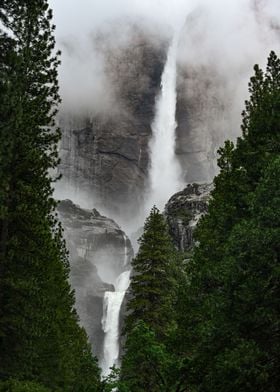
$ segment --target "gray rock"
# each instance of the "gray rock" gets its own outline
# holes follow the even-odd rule
[[[91,196],[94,200],[94,205],[105,210],[109,215],[128,218],[134,217],[136,212],[143,204],[144,193],[147,189],[150,160],[149,144],[152,133],[151,125],[155,114],[155,101],[160,91],[161,76],[165,64],[168,44],[168,39],[155,36],[136,25],[126,27],[130,37],[120,46],[111,44],[117,39],[112,39],[112,34],[118,34],[118,30],[113,27],[110,31],[100,35],[96,41],[98,52],[104,61],[105,76],[112,95],[112,106],[96,113],[94,107],[88,116],[76,116],[66,112],[60,120],[62,132],[60,172],[65,183],[71,184],[79,191]],[[216,151],[225,138],[225,133],[229,126],[230,93],[223,77],[213,64],[192,63],[185,61],[190,58],[187,54],[194,41],[199,46],[200,29],[203,29],[205,15],[198,13],[188,18],[182,31],[178,48],[176,121],[178,125],[176,131],[176,154],[182,169],[185,182],[211,182],[217,172]]]
[[[189,184],[184,190],[177,193],[172,196],[166,205],[164,213],[166,217],[171,236],[177,249],[183,251],[190,251],[194,245],[193,234],[195,227],[201,216],[207,212],[209,199],[210,199],[210,193],[213,188],[212,184],[197,184]]]
[[[224,72],[217,65],[222,59],[214,57],[217,53],[213,52],[211,59],[206,60],[203,56],[197,57],[187,54],[197,52],[199,56],[200,49],[205,47],[207,39],[206,27],[208,17],[207,12],[201,6],[188,15],[181,33],[178,50],[177,75],[177,98],[176,115],[178,126],[176,132],[176,153],[183,170],[184,178],[186,182],[210,183],[218,172],[217,161],[217,149],[223,144],[225,139],[234,137],[232,126],[238,121],[234,116],[234,104],[233,99],[235,92]]]
[[[130,241],[125,234],[114,221],[101,215],[96,209],[90,210],[83,209],[76,205],[70,200],[64,200],[59,203],[57,210],[64,229],[64,234],[70,258],[70,282],[75,291],[76,305],[77,311],[79,315],[81,323],[85,328],[92,346],[94,354],[101,358],[104,336],[101,323],[103,312],[103,299],[105,291],[114,291],[114,282],[120,273],[130,268],[130,262],[133,255],[133,251]]]
[[[132,216],[137,207],[142,203],[143,193],[147,179],[149,163],[149,141],[152,133],[151,126],[154,117],[155,99],[160,89],[160,80],[166,57],[166,40],[157,38],[153,40],[147,34],[143,28],[133,25],[129,30],[131,36],[127,43],[120,48],[112,45],[112,37],[108,34],[101,35],[98,39],[99,54],[103,57],[107,80],[113,93],[116,104],[104,112],[95,113],[93,107],[93,112],[86,119],[83,115],[79,118],[65,112],[60,120],[60,126],[62,130],[62,140],[60,149],[61,163],[59,170],[63,175],[64,182],[72,184],[81,191],[94,196],[97,205],[114,214],[125,213]]]

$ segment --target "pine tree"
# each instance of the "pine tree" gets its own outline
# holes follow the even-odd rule
[[[126,319],[126,331],[129,331],[138,321],[142,320],[159,335],[163,335],[168,328],[170,321],[170,317],[172,310],[172,305],[174,290],[174,284],[172,274],[175,252],[170,238],[165,220],[163,216],[156,207],[153,207],[150,214],[145,223],[144,228],[144,232],[139,241],[140,245],[138,254],[132,262],[133,272],[130,289],[131,297],[127,307],[130,312]]]
[[[272,158],[266,166],[254,193],[249,203],[250,218],[242,220],[234,227],[228,240],[224,260],[227,267],[224,279],[224,285],[227,295],[224,305],[225,323],[228,323],[231,335],[227,343],[226,350],[222,354],[222,361],[218,356],[219,370],[219,376],[216,371],[216,377],[221,386],[220,379],[225,379],[230,372],[236,374],[234,383],[236,391],[242,389],[245,382],[251,381],[248,390],[277,391],[280,380],[280,367],[278,361],[280,336],[279,319],[280,309],[278,301],[280,293],[280,275],[279,271],[280,253],[279,241],[280,237],[280,158]],[[229,390],[231,386],[227,386],[224,390]]]
[[[243,120],[241,128],[242,130],[242,137],[238,138],[233,164],[237,167],[242,166],[246,170],[248,181],[255,187],[262,173],[264,167],[270,159],[278,155],[280,150],[280,60],[272,50],[269,56],[265,73],[256,64],[254,68],[255,74],[250,80],[249,86],[250,100],[245,102],[245,109],[242,114]]]
[[[246,102],[242,125],[243,135],[238,139],[236,147],[230,142],[226,142],[225,147],[220,150],[219,164],[221,171],[214,181],[215,186],[207,215],[201,221],[195,234],[199,244],[195,250],[193,258],[187,267],[188,279],[182,292],[183,296],[178,304],[178,345],[181,355],[185,355],[185,385],[189,386],[190,390],[210,392],[226,391],[267,391],[276,392],[279,384],[279,369],[276,351],[279,347],[279,309],[274,297],[279,295],[279,213],[279,166],[280,138],[280,62],[275,53],[271,52],[265,74],[257,65],[249,86],[250,100]]]
[[[164,344],[160,342],[156,336],[154,331],[146,325],[143,321],[139,321],[128,335],[126,345],[126,353],[122,361],[121,376],[120,380],[117,384],[119,392],[133,391],[136,392],[143,392],[147,391],[154,392],[182,392],[178,385],[176,376],[177,374],[177,362],[175,357],[169,352]]]
[[[3,392],[50,392],[50,389],[48,389],[43,386],[33,382],[27,382],[15,381],[10,381],[0,382],[0,391]]]
[[[50,172],[58,163],[57,143],[60,137],[60,132],[55,126],[55,117],[60,99],[58,94],[57,67],[59,63],[58,54],[54,53],[55,40],[53,35],[54,27],[51,23],[52,13],[46,0],[1,0],[0,5],[1,30],[0,28],[0,179],[1,186],[0,197],[0,379],[34,380],[53,390],[74,391],[97,391],[99,372],[95,361],[91,356],[85,333],[78,325],[78,320],[74,307],[74,297],[68,282],[69,265],[61,228],[55,216],[56,203],[52,197],[52,179]],[[80,371],[85,373],[85,378],[81,378]]]
[[[158,392],[156,391],[184,392],[177,377],[179,364],[170,346],[170,337],[175,331],[173,306],[176,300],[176,274],[178,267],[178,259],[173,246],[164,217],[154,206],[144,225],[144,231],[139,241],[140,245],[139,251],[132,263],[133,273],[130,289],[131,298],[128,303],[128,315],[125,322],[126,339],[119,380],[116,384],[119,391],[143,391]]]

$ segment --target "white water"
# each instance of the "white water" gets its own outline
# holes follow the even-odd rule
[[[125,293],[129,286],[130,282],[130,271],[125,271],[120,274],[115,283],[115,292],[107,291],[104,295],[103,310],[102,327],[105,334],[104,342],[103,357],[102,364],[101,362],[102,374],[103,376],[107,376],[110,372],[110,368],[114,365],[119,366],[119,339],[120,335],[119,326],[119,318],[121,306],[125,295]]]
[[[161,92],[156,103],[156,112],[154,121],[152,125],[153,135],[150,145],[151,158],[150,179],[150,188],[146,204],[146,211],[156,204],[158,208],[162,209],[170,196],[182,188],[181,174],[181,170],[175,156],[176,120],[176,57],[179,34],[175,34],[168,52],[166,64],[162,75],[161,86]],[[105,292],[104,296],[102,326],[105,334],[104,342],[103,359],[101,363],[102,375],[107,376],[110,372],[110,368],[114,365],[119,367],[119,339],[120,335],[119,326],[119,319],[121,306],[127,289],[130,283],[130,271],[125,271],[119,275],[115,283],[115,292]],[[128,266],[130,258],[128,253],[127,238],[124,234],[124,267]]]
[[[153,136],[150,145],[151,166],[149,175],[150,187],[147,199],[146,206],[147,212],[155,204],[159,209],[163,209],[170,196],[183,188],[181,172],[180,166],[175,156],[176,130],[177,125],[176,120],[176,102],[177,98],[176,91],[176,79],[177,75],[176,66],[176,61],[179,33],[176,33],[168,50],[167,59],[162,76],[161,85],[161,92],[157,100],[155,118],[152,126]]]
[[[130,260],[130,257],[129,256],[127,243],[128,239],[126,235],[125,236],[125,232],[123,235],[124,245],[124,266],[125,268],[128,264]]]

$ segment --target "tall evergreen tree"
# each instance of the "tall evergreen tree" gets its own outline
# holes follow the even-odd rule
[[[278,376],[279,372],[276,350],[279,346],[279,308],[274,298],[279,292],[279,204],[279,182],[275,175],[279,170],[277,157],[280,151],[280,62],[275,53],[271,52],[265,74],[255,65],[255,73],[249,85],[251,96],[243,113],[242,136],[238,139],[236,147],[230,142],[226,142],[225,147],[220,150],[219,164],[221,171],[214,181],[215,185],[209,207],[209,212],[200,222],[196,234],[199,244],[196,248],[193,259],[187,267],[188,279],[182,292],[183,296],[178,304],[179,312],[178,344],[181,354],[185,356],[185,382],[192,391],[232,391],[267,391],[276,392],[279,382]]]
[[[130,289],[131,294],[131,298],[127,306],[129,313],[126,319],[126,331],[129,331],[139,320],[143,321],[159,335],[164,334],[170,324],[174,289],[174,284],[172,275],[175,251],[170,238],[165,220],[163,216],[154,205],[150,214],[145,223],[143,234],[139,240],[140,245],[138,254],[132,262],[133,272]]]
[[[0,7],[0,169],[0,374],[1,379],[35,380],[53,390],[74,391],[97,391],[99,372],[95,361],[91,356],[85,333],[77,324],[78,320],[74,307],[74,297],[68,282],[68,263],[67,254],[62,237],[62,230],[55,217],[56,204],[52,196],[52,181],[50,170],[55,168],[58,162],[57,143],[60,137],[60,132],[55,126],[54,120],[59,102],[57,75],[58,57],[54,52],[55,41],[53,33],[54,27],[51,23],[52,13],[46,0],[0,0]],[[81,377],[80,371],[86,376]]]
[[[169,349],[168,345],[161,342],[153,330],[146,325],[143,321],[139,321],[128,335],[126,345],[126,351],[122,363],[120,380],[116,384],[119,392],[126,392],[130,391],[137,392],[187,392],[186,388],[178,377],[179,373],[178,371],[181,365],[180,358]]]
[[[178,259],[170,237],[168,233],[167,225],[163,216],[155,206],[144,224],[144,231],[139,241],[140,245],[139,251],[132,263],[133,273],[130,291],[131,296],[127,307],[129,313],[125,321],[126,340],[119,381],[117,385],[119,392],[134,391],[143,392],[148,390],[151,392],[164,391],[184,392],[177,377],[179,365],[177,360],[169,346],[170,337],[175,329],[173,307],[176,300],[176,283],[175,279]]]

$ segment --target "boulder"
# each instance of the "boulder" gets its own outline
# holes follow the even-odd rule
[[[208,207],[208,203],[210,199],[210,193],[213,188],[212,184],[195,184],[188,184],[184,190],[173,195],[166,204],[164,213],[166,217],[170,234],[177,249],[183,251],[190,251],[194,245],[193,233],[197,223],[202,215],[206,214]]]

